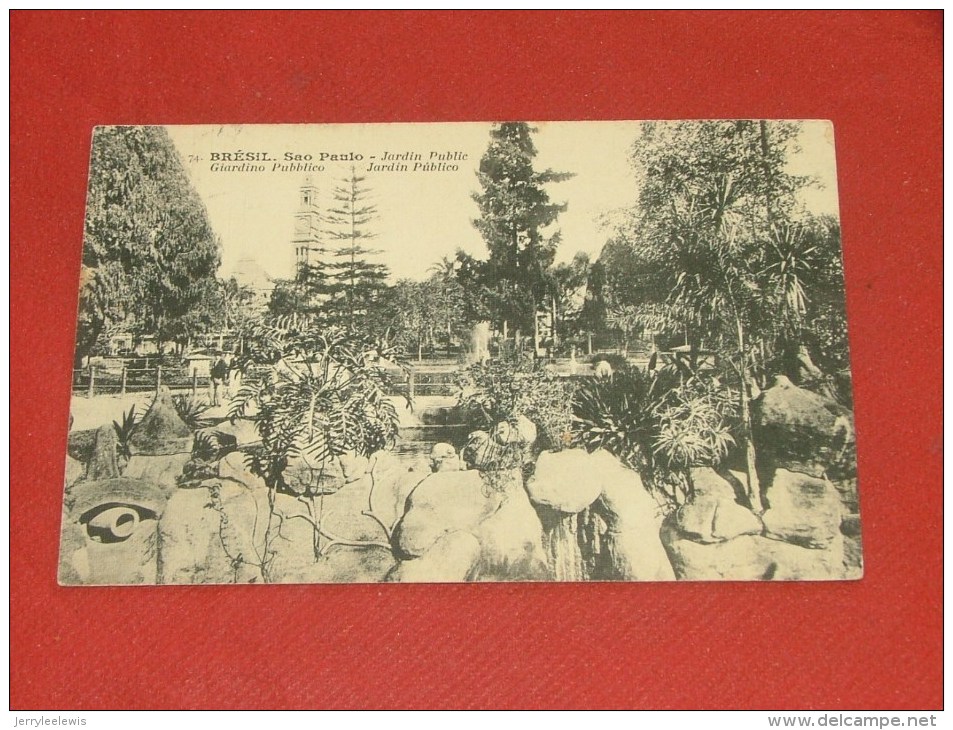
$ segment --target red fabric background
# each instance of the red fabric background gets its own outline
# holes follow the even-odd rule
[[[14,708],[628,707],[635,708],[932,708],[941,707],[942,555],[941,293],[942,13],[879,14],[757,13],[511,14],[13,13],[11,19],[11,351],[11,703]],[[90,131],[95,124],[624,119],[714,117],[825,118],[835,122],[856,398],[866,575],[861,582],[814,584],[693,584],[59,588],[56,579],[60,505]]]

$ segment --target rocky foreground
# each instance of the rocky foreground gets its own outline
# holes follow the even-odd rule
[[[740,473],[703,467],[692,470],[692,499],[666,514],[644,486],[639,475],[606,452],[571,449],[534,455],[536,428],[525,419],[500,424],[490,433],[472,433],[459,457],[450,445],[438,445],[429,461],[410,464],[387,452],[344,458],[315,485],[308,465],[290,464],[286,477],[293,493],[276,493],[248,469],[246,452],[258,438],[250,421],[226,422],[210,430],[218,441],[236,449],[209,461],[195,459],[196,435],[179,419],[167,390],[160,393],[125,445],[119,443],[113,426],[71,434],[62,527],[60,582],[67,585],[138,584],[505,581],[510,580],[821,580],[857,578],[862,572],[854,474],[852,415],[827,399],[780,379],[755,402],[755,431],[765,510],[760,516],[749,509]]]

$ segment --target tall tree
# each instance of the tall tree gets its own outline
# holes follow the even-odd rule
[[[429,268],[430,276],[427,281],[429,291],[433,299],[433,305],[436,321],[435,340],[443,340],[449,356],[454,339],[463,337],[467,328],[466,309],[466,293],[458,278],[458,261],[450,257],[444,257]]]
[[[170,341],[184,342],[193,333],[186,325],[191,311],[202,306],[215,282],[215,273],[220,263],[220,245],[212,229],[204,206],[190,183],[182,162],[166,131],[160,127],[98,127],[93,140],[84,238],[82,290],[76,355],[78,360],[87,355],[105,326],[123,320],[139,334],[154,335],[160,344]]]
[[[327,213],[326,220],[329,225],[328,236],[332,242],[338,242],[339,246],[334,250],[335,262],[331,267],[334,281],[329,288],[332,299],[327,309],[350,327],[354,327],[358,318],[366,318],[381,304],[390,270],[371,258],[381,252],[370,248],[365,244],[378,235],[370,227],[378,215],[377,208],[369,202],[370,190],[365,184],[366,177],[358,176],[353,166],[349,175],[333,187],[333,202]]]
[[[558,241],[558,231],[546,236],[545,229],[556,221],[567,205],[551,203],[545,184],[567,180],[572,174],[534,170],[533,163],[537,153],[532,137],[534,130],[525,121],[497,124],[490,132],[490,143],[481,160],[478,176],[483,191],[473,196],[479,207],[481,216],[474,223],[487,245],[489,257],[482,277],[488,293],[490,308],[498,322],[511,325],[524,332],[532,331],[537,309],[552,290],[548,272],[553,263]]]
[[[736,373],[750,501],[757,511],[761,506],[749,407],[755,369],[765,350],[777,346],[781,338],[795,336],[806,316],[806,287],[816,269],[816,248],[805,233],[805,217],[797,212],[797,192],[810,181],[787,173],[787,160],[800,127],[796,123],[735,121],[646,125],[634,148],[633,161],[643,184],[627,241],[639,272],[633,294],[654,323],[688,328],[690,344],[696,349],[703,340],[719,348]]]
[[[419,282],[403,278],[394,286],[392,328],[395,340],[407,351],[413,351],[418,362],[423,359],[423,349],[426,344],[433,342],[435,325],[437,321],[436,301],[433,289],[428,282]]]

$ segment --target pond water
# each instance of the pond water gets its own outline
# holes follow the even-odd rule
[[[413,462],[422,457],[427,458],[435,444],[443,442],[451,444],[459,452],[472,428],[465,425],[443,425],[439,426],[409,427],[400,429],[398,439],[394,448],[394,452],[401,461]]]

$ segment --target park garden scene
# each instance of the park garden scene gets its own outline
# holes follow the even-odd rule
[[[69,585],[236,583],[757,580],[844,580],[863,574],[843,268],[830,126],[822,122],[732,120],[718,121],[448,125],[316,125],[294,130],[296,151],[313,134],[315,151],[242,153],[220,165],[205,141],[231,136],[247,149],[256,133],[281,140],[286,128],[101,127],[93,136],[83,248],[61,536],[59,582]],[[406,146],[374,155],[376,140],[400,133]],[[332,139],[365,140],[335,152],[319,152]],[[424,140],[467,139],[430,152]]]

